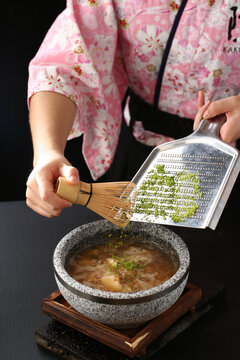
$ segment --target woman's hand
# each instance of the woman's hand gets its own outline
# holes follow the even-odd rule
[[[55,151],[45,151],[38,159],[33,170],[30,175],[27,182],[26,198],[26,202],[29,207],[41,215],[51,218],[51,217],[59,215],[63,209],[72,206],[71,202],[63,199],[56,195],[54,188],[56,181],[59,176],[65,177],[70,183],[74,184],[78,183],[79,179],[78,170],[72,166],[62,154]]]
[[[26,202],[29,207],[38,213],[47,217],[51,217],[59,215],[64,208],[71,206],[70,202],[60,198],[55,194],[54,187],[59,176],[63,176],[72,184],[78,183],[79,179],[78,170],[72,166],[64,156],[64,151],[66,144],[67,138],[72,127],[76,110],[76,106],[68,97],[56,92],[40,91],[32,96],[30,100],[30,113],[29,119],[32,137],[34,153],[34,158],[33,160],[34,168],[29,177],[27,183],[26,198]]]
[[[227,120],[222,126],[220,130],[220,136],[223,141],[229,144],[236,140],[240,138],[240,96],[233,96],[212,102],[213,103],[207,102],[209,103],[204,104],[204,95],[203,91],[200,91],[198,97],[198,112],[195,118],[194,123],[194,130],[196,129],[202,119],[209,119],[215,116],[220,114],[225,113]]]

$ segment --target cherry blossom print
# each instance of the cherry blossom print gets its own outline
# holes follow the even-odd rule
[[[94,167],[99,175],[100,176],[104,174],[108,169],[112,162],[112,159],[111,154],[105,154],[105,156],[103,157],[98,154],[97,155],[94,159]]]
[[[156,72],[156,66],[153,64],[148,64],[146,67],[147,71],[152,72]]]
[[[53,89],[57,89],[65,87],[64,86],[60,77],[59,76],[55,76],[55,77],[52,75],[49,76],[46,72],[46,78],[49,82],[48,83],[49,86],[52,86]]]
[[[206,79],[208,82],[208,78],[211,74],[211,73],[204,65],[199,67],[199,64],[196,65],[198,66],[195,70],[188,73],[188,78],[192,80],[190,80],[192,83],[193,79],[197,81],[197,85],[196,86],[196,81],[194,86],[198,88],[196,89],[201,89],[206,90],[206,85],[205,87]]]
[[[131,87],[136,93],[137,94],[144,94],[144,98],[148,97],[149,92],[150,92],[147,86],[143,83],[139,77],[140,76],[132,76],[131,81]],[[144,71],[140,74],[146,73],[146,72],[145,68]]]
[[[193,48],[192,57],[192,64],[196,62],[197,63],[202,65],[207,63],[207,61],[211,61],[214,57],[214,54],[216,54],[216,51],[215,46],[211,46],[212,44],[212,39],[207,35],[209,34],[205,34],[204,37],[205,37],[205,41],[203,43],[202,38],[199,42],[196,48],[194,50]]]
[[[183,77],[183,74],[178,70],[176,69],[171,72],[167,72],[165,78],[165,84],[174,90],[174,92],[178,94],[179,95],[183,94],[184,89],[184,85],[185,81]]]
[[[112,67],[112,62],[114,59],[114,55],[115,44],[110,36],[101,36],[96,35],[94,43],[90,45],[89,50],[89,55],[90,55],[95,68],[99,71],[103,72],[105,71],[110,72]]]
[[[83,46],[79,44],[75,44],[77,45],[75,46],[73,52],[75,54],[79,54],[77,55],[81,54],[84,54],[85,52]]]
[[[198,81],[195,77],[190,75],[188,78],[188,91],[186,93],[185,98],[187,99],[191,99],[194,95],[196,98],[199,90],[199,86]]]
[[[77,76],[79,76],[79,78],[82,74],[82,70],[80,65],[74,65],[72,68],[75,73],[76,71]]]
[[[215,4],[215,0],[207,0],[210,7],[211,7]]]
[[[167,38],[167,33],[163,32],[160,32],[158,28],[154,25],[146,25],[143,29],[139,30],[136,36],[140,43],[140,47],[142,51],[145,55],[150,53],[155,56],[160,53],[160,50],[162,50],[166,42]]]
[[[126,29],[130,26],[129,25],[128,21],[124,18],[120,19],[119,18],[119,22],[122,28]]]
[[[140,53],[136,51],[136,55],[138,59],[142,62],[148,63],[150,62],[152,58],[151,55],[147,55],[142,53]]]
[[[105,109],[105,107],[104,103],[99,100],[101,99],[96,99],[92,94],[89,98],[91,103],[95,106],[96,110],[103,109]]]
[[[219,60],[215,61],[213,61],[211,65],[212,69],[212,70],[211,74],[213,79],[217,79],[218,78],[222,81],[226,81],[231,73],[229,68],[225,68],[227,67],[223,65],[225,64]]]
[[[109,167],[115,153],[122,120],[122,102],[128,85],[146,102],[152,104],[158,72],[170,30],[182,0],[68,0],[66,9],[59,15],[47,33],[39,50],[29,65],[28,99],[37,91],[56,91],[70,98],[76,104],[77,109],[72,129],[68,139],[84,134],[83,153],[94,180],[104,174]],[[161,110],[184,117],[194,119],[197,109],[197,91],[204,89],[206,100],[240,94],[240,50],[226,52],[230,45],[228,38],[229,21],[232,14],[231,6],[236,4],[235,0],[218,1],[208,0],[189,0],[185,7],[171,47],[164,73],[158,106]],[[153,146],[169,140],[166,136],[148,132],[138,124],[134,128],[134,134],[138,141]],[[240,19],[233,30],[234,38],[240,39]]]
[[[45,69],[38,73],[38,75],[37,79],[40,83],[40,88],[43,87],[47,86],[51,92],[52,91],[64,92],[64,88],[66,84],[66,83],[63,76],[61,74],[59,69],[53,69],[52,71],[49,69]]]
[[[179,9],[179,5],[174,1],[176,0],[172,0],[168,2],[168,5],[171,11],[177,11]]]
[[[88,5],[92,7],[97,6],[98,6],[98,1],[96,0],[87,0]]]

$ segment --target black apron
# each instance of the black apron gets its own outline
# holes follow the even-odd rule
[[[152,150],[153,146],[148,146],[137,141],[133,134],[134,121],[141,121],[145,130],[147,130],[177,139],[187,136],[193,132],[193,120],[164,112],[158,109],[158,105],[163,76],[168,56],[174,36],[182,14],[188,0],[182,0],[181,4],[175,18],[164,52],[158,75],[153,102],[153,104],[147,103],[138,96],[128,87],[122,106],[123,111],[125,107],[127,98],[130,97],[129,105],[130,119],[130,123],[128,126],[123,116],[120,135],[118,144],[114,158],[110,168],[104,175],[97,180],[98,182],[131,180]],[[82,148],[82,137],[71,140],[67,145],[65,155],[72,164],[78,168],[82,180],[88,182],[93,182],[92,178],[82,155],[79,150]]]

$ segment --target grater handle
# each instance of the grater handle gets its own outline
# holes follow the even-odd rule
[[[207,136],[220,138],[220,136],[219,135],[221,126],[225,123],[226,119],[226,115],[225,114],[221,114],[207,120],[203,119],[202,120],[199,125],[196,131],[197,134]]]

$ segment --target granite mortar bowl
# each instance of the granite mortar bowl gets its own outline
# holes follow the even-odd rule
[[[55,248],[53,259],[55,277],[59,290],[68,303],[76,310],[82,314],[94,320],[119,329],[135,327],[156,317],[166,310],[177,301],[184,289],[186,284],[189,272],[190,260],[189,252],[186,245],[180,237],[170,230],[158,224],[134,222],[130,223],[125,229],[120,229],[106,220],[99,220],[79,227],[73,230],[63,237]],[[175,256],[179,265],[177,272],[167,281],[155,287],[145,290],[129,293],[109,292],[91,288],[80,283],[72,278],[65,269],[68,259],[77,251],[82,250],[88,247],[109,241],[108,235],[119,231],[119,235],[123,232],[134,234],[141,238],[141,242],[153,245],[159,247]]]

